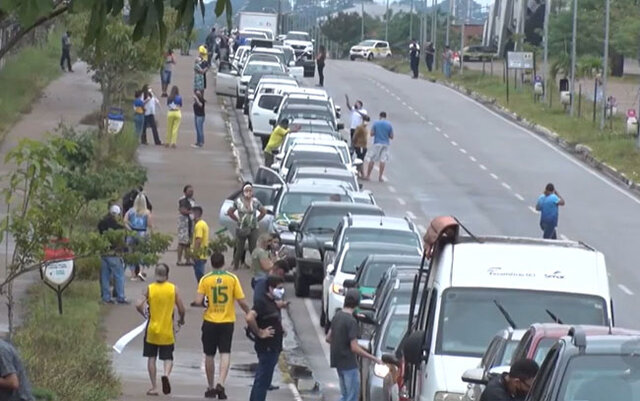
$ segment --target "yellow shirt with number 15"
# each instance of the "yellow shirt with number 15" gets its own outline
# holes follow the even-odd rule
[[[203,320],[213,323],[230,323],[235,322],[236,318],[235,311],[235,304],[236,300],[243,300],[245,296],[237,276],[229,272],[220,270],[215,270],[203,276],[199,283],[197,292],[208,297],[208,305],[203,316]]]

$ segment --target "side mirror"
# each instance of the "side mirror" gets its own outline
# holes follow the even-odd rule
[[[280,234],[280,237],[283,245],[288,245],[292,246],[295,245],[295,236],[294,234],[290,232],[285,231]]]
[[[341,106],[337,105],[336,104],[335,109],[337,112],[341,112]]]
[[[282,153],[275,153],[274,151],[275,159],[278,160],[282,160],[284,158],[284,154]]]
[[[484,377],[484,370],[481,368],[473,368],[465,371],[462,376],[462,381],[466,383],[475,384],[486,385],[487,381]]]
[[[406,361],[411,364],[416,366],[421,364],[424,360],[423,356],[425,351],[425,348],[423,343],[425,335],[425,332],[421,330],[414,332],[410,334],[401,342],[402,348],[402,352]]]
[[[346,288],[355,288],[357,287],[357,283],[356,280],[352,279],[348,279],[343,282],[343,286]]]
[[[335,247],[332,241],[326,241],[323,245],[324,250],[327,251],[331,251],[335,252]]]
[[[359,308],[363,310],[373,311],[373,303],[374,303],[372,299],[362,299],[359,304]]]
[[[270,118],[269,123],[271,126],[275,126],[276,124],[276,119],[271,119]],[[273,110],[275,111],[274,112],[278,113],[277,112],[277,108]]]
[[[371,341],[368,339],[358,339],[357,342],[359,346],[368,352],[371,352]]]
[[[344,128],[344,124],[342,123],[338,123],[337,126],[337,130],[343,130]]]
[[[288,226],[289,231],[293,233],[296,232],[298,232],[300,228],[300,223],[298,222],[290,222]]]

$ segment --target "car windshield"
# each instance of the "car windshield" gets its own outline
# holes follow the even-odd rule
[[[376,42],[372,40],[366,40],[359,43],[358,46],[365,47],[369,47],[374,46]]]
[[[355,274],[357,270],[361,265],[365,258],[372,254],[395,254],[399,252],[397,249],[390,249],[370,248],[365,249],[351,249],[347,250],[342,263],[341,271],[345,273]],[[388,242],[384,240],[383,244],[388,244]]]
[[[436,353],[452,355],[481,357],[489,342],[497,331],[509,325],[511,319],[517,328],[526,327],[533,323],[555,322],[557,318],[567,324],[606,325],[608,321],[606,314],[606,301],[600,297],[590,295],[524,290],[485,288],[449,288],[443,292],[437,338]]]
[[[519,342],[519,341],[511,339],[506,344],[504,352],[501,359],[496,366],[505,366],[509,365],[514,352]],[[537,363],[540,364],[540,362]]]
[[[631,340],[630,354],[620,355],[603,354],[587,355],[577,355],[571,358],[562,378],[561,388],[557,400],[562,401],[572,401],[576,400],[591,401],[616,400],[633,401],[640,401],[640,356],[637,352],[639,343],[635,340]],[[621,348],[625,349],[625,343]]]
[[[258,106],[263,109],[273,110],[274,108],[278,106],[283,96],[279,95],[273,95],[263,94],[258,102]]]
[[[285,164],[285,168],[290,168],[294,161],[301,160],[310,160],[317,161],[321,163],[324,162],[343,163],[341,157],[339,153],[329,152],[298,151],[292,150]]]
[[[385,272],[394,264],[388,261],[386,262],[377,262],[369,263],[366,268],[359,280],[360,287],[376,287],[380,281]],[[420,266],[415,266],[417,270]]]
[[[406,315],[395,314],[391,319],[386,328],[386,332],[383,339],[381,348],[383,352],[388,351],[395,351],[403,337],[406,331],[407,326],[408,316]]]
[[[290,215],[303,214],[311,203],[315,201],[330,201],[333,194],[331,193],[306,193],[291,192],[284,194],[280,204],[279,213]]]
[[[540,365],[543,361],[551,347],[558,341],[554,338],[544,338],[539,341],[535,353],[532,358]]]
[[[302,230],[306,232],[314,232],[333,233],[340,222],[341,218],[348,212],[335,211],[326,211],[319,213],[313,213],[306,218]]]
[[[422,246],[418,237],[413,231],[379,229],[375,228],[352,228],[347,230],[343,238],[342,243],[355,242],[378,242],[390,244],[399,244],[418,247]]]
[[[289,40],[305,41],[309,41],[309,35],[305,33],[289,33],[286,35],[286,39]]]
[[[311,178],[331,180],[334,181],[338,181],[341,183],[347,184],[352,190],[357,191],[359,190],[355,181],[355,177],[343,176],[338,176],[324,175],[316,173],[306,174],[307,173],[302,173],[296,175],[294,179],[295,180]]]
[[[284,71],[281,65],[277,64],[248,63],[246,67],[242,73],[243,76],[248,76],[252,75],[256,73],[268,74],[272,74]]]
[[[291,108],[287,108],[282,110],[281,114],[281,118],[287,118],[291,121],[296,119],[313,120],[321,120],[333,122],[334,115],[328,109],[316,107],[310,108],[303,108],[293,107]]]

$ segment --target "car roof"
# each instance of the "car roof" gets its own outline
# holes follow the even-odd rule
[[[247,65],[251,65],[256,64],[270,66],[282,66],[279,62],[275,62],[259,60],[250,60],[247,64]]]
[[[328,96],[328,93],[323,89],[303,87],[302,87],[297,89],[290,92],[291,95],[313,95]]]
[[[283,54],[283,50],[278,48],[269,48],[257,47],[252,50],[251,54],[261,54],[259,53],[268,54]]]
[[[292,146],[289,150],[291,153],[292,151],[299,152],[309,152],[326,153],[330,153],[341,154],[335,147],[325,145],[305,144],[299,144]]]
[[[341,180],[329,177],[325,178],[319,177],[298,177],[290,184],[301,184],[320,185],[324,185],[345,187],[351,190],[352,186],[348,184],[343,180]]]
[[[355,175],[351,171],[346,168],[342,169],[342,168],[331,167],[313,166],[304,166],[300,167],[296,170],[296,174],[326,174],[330,176],[337,176],[352,177]]]
[[[572,327],[578,327],[584,331],[586,335],[599,335],[613,333],[611,334],[627,335],[640,334],[640,331],[614,327],[613,329],[606,326],[584,325],[573,325],[554,323],[533,323],[528,330],[533,330],[534,334],[533,338],[560,338],[566,336],[569,331]]]
[[[402,266],[408,266],[416,263],[421,264],[422,256],[412,255],[379,255],[373,254],[366,259],[366,263],[383,263],[387,262],[393,265]]]
[[[453,262],[445,261],[445,266],[452,266],[437,273],[444,282],[450,282],[450,286],[463,287],[500,288],[549,291],[572,293],[598,294],[607,300],[609,299],[608,278],[603,254],[583,245],[569,241],[553,241],[522,238],[490,237],[481,237],[477,240],[468,240],[452,245],[446,245],[445,249]]]
[[[409,246],[410,245],[397,244],[377,242],[349,242],[345,244],[345,250],[365,250],[372,249],[373,254],[377,250],[392,250],[407,251],[409,252],[413,250],[417,251],[417,247]],[[359,217],[362,216],[367,216],[365,215],[354,215]]]
[[[348,213],[356,213],[360,211],[375,212],[380,212],[382,216],[385,212],[378,206],[359,203],[340,202],[324,201],[315,201],[310,205],[308,210],[331,210],[335,209],[340,210],[345,210],[345,214]]]
[[[326,134],[321,137],[306,138],[302,137],[296,138],[291,145],[296,147],[302,145],[311,145],[326,146],[342,148],[349,146],[346,142],[337,139],[330,134]]]
[[[391,230],[414,231],[413,227],[413,223],[403,218],[386,216],[382,217],[368,216],[363,215],[361,216],[352,216],[349,227],[360,228],[373,228],[381,230]]]
[[[638,351],[638,344],[640,344],[640,332],[636,332],[633,334],[614,334],[586,335],[586,347],[583,352],[587,354],[623,354],[621,355],[633,354],[637,355]],[[562,337],[562,341],[569,344],[573,344],[571,336]]]
[[[348,195],[348,190],[342,186],[338,185],[334,186],[320,185],[315,185],[309,182],[305,182],[301,183],[295,183],[289,184],[285,186],[285,192],[288,193],[338,193],[342,195]]]
[[[297,80],[293,77],[287,74],[266,74],[261,77],[261,81],[264,80],[266,81],[271,80],[278,81],[276,82],[288,81],[297,83]]]

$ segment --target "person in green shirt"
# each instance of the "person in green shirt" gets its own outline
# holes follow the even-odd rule
[[[279,123],[273,130],[269,137],[269,139],[264,151],[265,166],[269,167],[273,164],[274,160],[274,156],[273,151],[281,146],[284,141],[285,136],[290,132],[296,132],[300,130],[300,126],[295,126],[289,127],[289,121],[286,117],[279,122]]]
[[[271,271],[273,264],[268,247],[272,237],[268,234],[262,234],[258,239],[256,247],[251,254],[251,266],[253,274],[252,283],[252,288],[254,285],[254,281],[261,276],[266,275]]]

